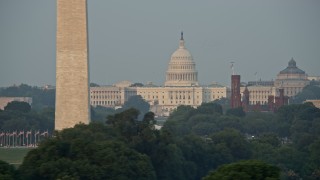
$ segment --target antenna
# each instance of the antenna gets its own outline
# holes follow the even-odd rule
[[[232,69],[232,75],[235,75],[234,68],[234,63],[236,62],[230,62],[231,66],[230,64],[230,68]]]

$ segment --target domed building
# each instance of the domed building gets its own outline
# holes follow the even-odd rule
[[[299,69],[296,65],[296,61],[292,58],[288,63],[288,66],[283,70],[279,72],[276,79],[274,84],[276,88],[280,89],[284,89],[284,95],[287,96],[291,97],[296,95],[297,94],[302,91],[302,90],[305,86],[309,85],[310,81],[308,80],[308,76],[303,70]]]
[[[130,86],[131,82],[119,83],[112,86],[90,87],[90,104],[93,106],[99,106],[114,107],[121,106],[132,96],[139,95],[151,105],[151,109],[157,116],[167,116],[180,105],[188,105],[196,108],[205,102],[210,102],[222,98],[227,98],[230,94],[230,90],[228,87],[215,84],[204,86],[200,86],[198,82],[198,73],[195,67],[195,63],[191,54],[186,48],[183,33],[181,33],[178,49],[172,54],[166,73],[166,80],[163,86],[157,86],[151,83],[149,83],[143,86]]]
[[[185,42],[183,36],[183,32],[181,32],[181,36],[179,44],[179,48],[171,55],[171,59],[169,63],[168,69],[166,73],[166,79],[165,86],[198,86],[198,74],[195,68],[195,63],[192,56],[189,51],[185,48]]]

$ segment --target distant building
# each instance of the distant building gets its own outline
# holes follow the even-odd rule
[[[90,104],[93,106],[98,106],[111,107],[120,106],[124,104],[131,96],[137,95],[137,88],[135,87],[131,87],[129,86],[133,83],[126,81],[124,81],[111,86],[90,87]]]
[[[284,89],[284,95],[290,97],[294,96],[300,92],[301,92],[304,87],[310,84],[310,82],[307,75],[303,70],[299,69],[296,65],[296,61],[292,58],[288,63],[288,67],[283,70],[279,72],[275,81],[275,87],[279,89]]]
[[[249,94],[249,105],[256,105],[254,104],[267,105],[268,103],[268,96],[272,95],[272,96],[276,97],[275,96],[279,95],[277,92],[275,87],[273,86],[262,86],[256,85],[258,86],[253,86],[241,87],[240,89],[242,97],[243,100],[243,98],[245,89],[247,89]]]
[[[276,97],[280,97],[283,89],[283,97],[285,101],[287,96],[289,98],[301,92],[304,87],[310,83],[307,74],[296,66],[296,61],[292,58],[288,63],[288,67],[278,73],[277,77],[275,81],[249,81],[247,84],[247,88],[249,92],[249,105],[255,105],[257,104],[262,105],[266,105],[270,104],[270,100],[271,101],[276,104]],[[241,87],[240,89],[243,99],[245,87]],[[285,102],[282,104],[286,104],[289,102]]]
[[[320,76],[309,76],[306,78],[310,81],[320,81]]]
[[[91,105],[95,106],[99,105],[109,107],[121,106],[128,100],[130,96],[139,95],[151,105],[151,110],[159,116],[166,116],[180,105],[189,105],[196,108],[205,102],[210,102],[222,98],[230,97],[230,89],[225,86],[220,85],[216,83],[204,86],[200,86],[198,82],[198,73],[196,70],[196,65],[190,52],[186,48],[182,32],[178,48],[171,56],[171,57],[166,74],[166,80],[163,86],[157,86],[150,82],[143,86],[134,86],[131,82],[125,81],[112,86],[92,87],[90,89]]]
[[[32,103],[32,98],[30,97],[0,97],[0,109],[3,110],[4,110],[4,107],[6,107],[8,103],[15,101],[24,102],[28,103],[31,107]]]

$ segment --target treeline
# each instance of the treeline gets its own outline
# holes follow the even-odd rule
[[[44,131],[48,130],[51,134],[54,128],[54,115],[55,113],[54,108],[45,108],[36,111],[31,109],[31,107],[28,103],[24,102],[20,102],[15,101],[8,103],[8,105],[3,109],[5,110],[0,110],[0,132],[8,132],[26,130],[39,130]]]
[[[320,110],[309,103],[304,104],[284,106],[278,110],[276,114],[253,112],[242,117],[241,109],[233,110],[229,110],[229,115],[224,115],[220,109],[214,104],[205,104],[196,109],[186,106],[181,106],[170,116],[163,129],[169,131],[178,142],[190,137],[202,138],[206,142],[204,146],[209,146],[208,151],[202,152],[202,155],[215,155],[216,159],[208,157],[203,159],[209,159],[213,162],[202,161],[204,168],[207,167],[215,168],[219,165],[246,159],[257,159],[274,165],[280,167],[282,171],[283,179],[298,178],[306,178],[313,179],[320,178],[320,150]],[[181,148],[185,155],[191,152],[184,152],[187,148]],[[236,112],[232,116],[230,112]]]
[[[276,114],[266,113],[258,113],[239,114],[240,109],[223,113],[220,104],[208,103],[202,105],[196,109],[188,106],[180,106],[169,118],[161,130],[155,130],[154,114],[150,112],[145,114],[143,120],[138,121],[139,111],[132,109],[116,114],[108,116],[105,124],[96,122],[89,125],[77,125],[73,128],[67,129],[56,133],[55,137],[42,142],[38,148],[33,150],[26,156],[22,165],[13,172],[23,179],[182,179],[222,179],[231,179],[237,177],[241,179],[320,179],[320,172],[320,109],[316,108],[311,104],[292,105],[281,107]]]
[[[12,86],[0,89],[0,96],[9,97],[32,97],[32,108],[38,110],[49,107],[54,108],[55,104],[55,89],[45,89],[38,87],[34,87],[24,84],[22,84],[18,86]]]

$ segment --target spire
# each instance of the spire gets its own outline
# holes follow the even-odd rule
[[[185,48],[184,44],[183,31],[181,31],[181,36],[179,44],[179,48],[183,48],[184,49]]]

